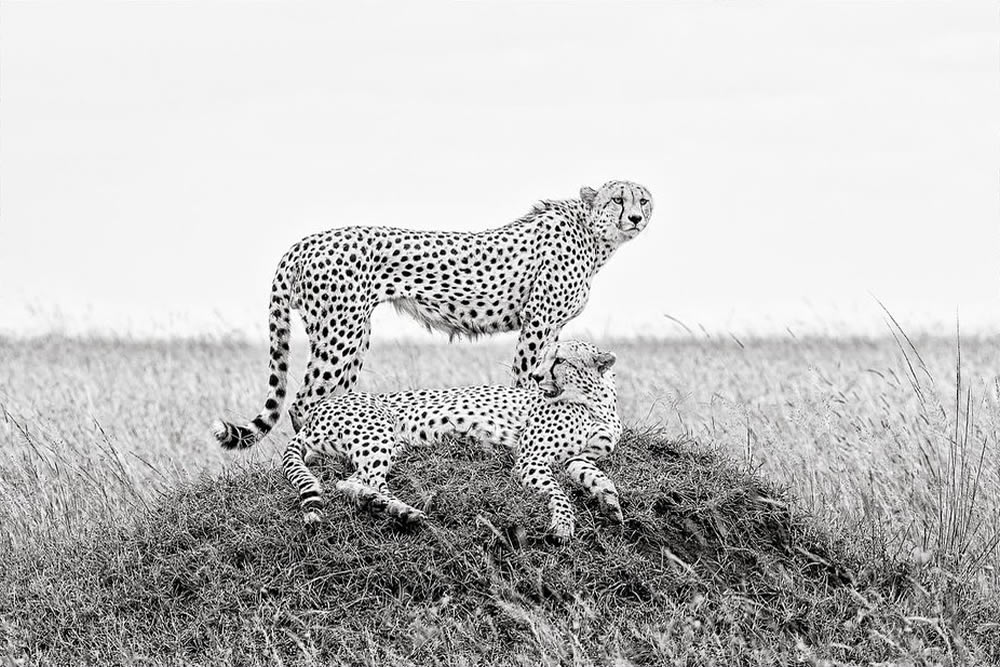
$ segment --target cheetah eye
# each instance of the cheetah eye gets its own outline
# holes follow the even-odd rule
[[[648,199],[643,198],[641,199],[640,200],[640,205],[645,205],[648,203]]]
[[[621,197],[616,197],[612,198],[612,200],[615,204],[620,205],[624,204],[623,203],[623,198]]]
[[[556,357],[553,362],[553,366],[563,363],[566,361],[565,359],[560,357]]]

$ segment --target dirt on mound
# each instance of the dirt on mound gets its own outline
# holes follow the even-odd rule
[[[593,500],[571,491],[578,518],[577,537],[567,545],[550,544],[542,535],[548,519],[544,500],[521,489],[512,476],[509,454],[458,442],[406,454],[390,483],[398,496],[430,513],[427,526],[406,526],[358,511],[330,492],[324,523],[315,528],[303,526],[294,493],[277,470],[269,467],[205,479],[165,497],[127,527],[110,529],[74,544],[54,544],[43,553],[23,554],[14,562],[15,586],[0,598],[0,616],[30,662],[132,663],[143,660],[209,664],[523,664],[620,661],[624,664],[785,664],[829,658],[839,662],[872,661],[899,655],[884,632],[889,614],[875,611],[901,593],[892,577],[857,571],[844,547],[794,512],[784,492],[691,443],[670,442],[655,434],[629,432],[605,468],[617,483],[626,520],[623,526],[606,522]],[[917,625],[905,631],[938,657],[954,652],[947,634]],[[329,493],[342,470],[332,463],[322,475]]]

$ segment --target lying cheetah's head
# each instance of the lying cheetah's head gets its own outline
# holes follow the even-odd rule
[[[652,212],[653,204],[651,195],[645,187],[628,181],[610,181],[597,190],[587,187],[581,188],[580,198],[589,208],[589,220],[595,233],[600,237],[616,245],[623,243],[635,237],[647,224]]]
[[[615,355],[586,342],[569,340],[553,343],[545,348],[542,359],[531,377],[536,381],[543,395],[549,399],[556,399],[571,402],[587,402],[592,398],[600,395],[600,389],[610,383],[613,388],[614,373],[610,370],[616,359]]]

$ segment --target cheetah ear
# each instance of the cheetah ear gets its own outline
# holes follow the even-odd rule
[[[594,356],[594,362],[599,372],[603,373],[612,367],[616,361],[616,355],[610,352],[600,352]]]
[[[586,206],[591,207],[593,206],[597,191],[587,186],[583,186],[580,191],[580,198]]]

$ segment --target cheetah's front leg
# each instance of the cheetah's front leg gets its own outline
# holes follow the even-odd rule
[[[549,326],[543,326],[539,321],[528,321],[522,328],[516,348],[512,369],[515,387],[527,387],[532,385],[529,379],[530,373],[535,370],[541,357],[541,351],[558,338],[559,330]]]
[[[585,489],[598,500],[602,507],[615,522],[623,524],[623,517],[615,484],[593,462],[581,456],[575,456],[566,461],[566,468],[571,480]]]
[[[550,527],[551,534],[559,541],[565,541],[573,537],[574,531],[574,519],[569,498],[559,486],[547,464],[523,459],[519,459],[517,463],[518,475],[522,485],[540,494],[545,494],[549,496],[548,504],[552,517]]]
[[[553,250],[551,256],[546,258],[535,280],[531,293],[520,314],[521,329],[513,363],[514,386],[519,387],[531,386],[530,375],[536,368],[545,347],[558,340],[562,328],[581,311],[589,297],[589,286],[585,272],[576,262],[558,261],[566,258],[563,253],[572,251],[565,249]]]

